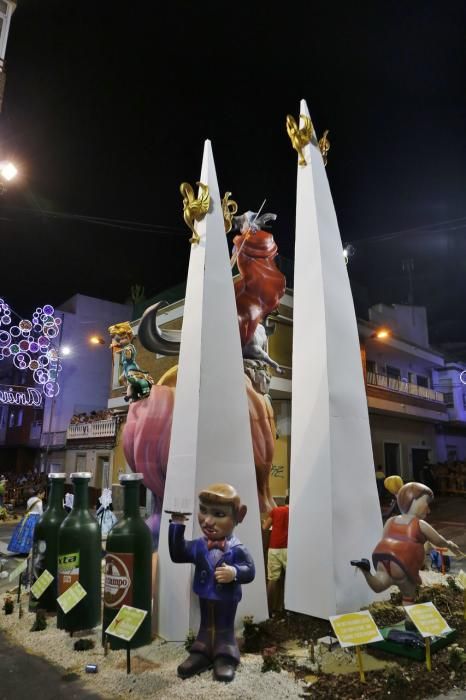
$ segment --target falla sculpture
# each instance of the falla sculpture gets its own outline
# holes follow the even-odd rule
[[[233,680],[240,657],[234,629],[234,625],[237,606],[242,596],[241,585],[251,582],[255,576],[255,566],[250,554],[233,533],[235,526],[243,521],[247,510],[235,488],[228,484],[220,483],[211,485],[199,492],[199,505],[198,520],[203,536],[191,541],[184,540],[185,522],[189,514],[169,511],[171,518],[168,532],[170,557],[174,563],[192,563],[195,567],[193,590],[199,597],[201,618],[198,634],[187,658],[178,668],[178,675],[185,679],[212,668],[215,681],[229,682]]]
[[[149,396],[154,381],[150,374],[140,368],[136,361],[136,348],[132,342],[134,335],[129,321],[109,326],[108,331],[112,338],[111,347],[113,353],[119,353],[121,357],[123,371],[119,378],[121,382],[125,382],[127,386],[127,392],[125,397],[125,401],[130,402],[134,402]]]
[[[395,584],[401,592],[403,605],[409,605],[414,602],[416,587],[422,583],[419,572],[424,564],[425,556],[424,543],[429,542],[434,546],[447,548],[456,556],[462,556],[462,552],[454,542],[447,540],[424,520],[430,512],[429,507],[434,498],[432,490],[422,483],[412,482],[405,484],[399,476],[390,476],[385,479],[385,488],[396,496],[400,514],[392,517],[386,522],[382,536],[372,555],[372,561],[376,572],[372,574],[369,559],[352,560],[351,565],[360,569],[371,589],[379,594]]]

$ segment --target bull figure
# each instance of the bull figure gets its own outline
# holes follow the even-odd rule
[[[285,290],[285,278],[274,262],[278,249],[271,234],[258,228],[273,215],[252,219],[253,211],[235,219],[242,229],[234,239],[233,260],[237,263],[240,274],[235,281],[235,293],[245,368],[245,376],[260,512],[268,512],[275,504],[271,495],[269,481],[274,451],[276,432],[272,403],[268,393],[271,378],[267,368],[272,367],[280,373],[280,366],[270,358],[267,352],[267,316],[277,309]],[[130,405],[123,438],[125,456],[131,468],[144,474],[144,483],[153,493],[153,505],[150,525],[157,545],[170,440],[177,372],[177,365],[163,375],[146,400]],[[178,356],[180,344],[180,331],[160,329],[156,320],[159,310],[167,306],[167,302],[161,301],[148,308],[141,319],[138,331],[139,340],[146,349],[165,356]]]

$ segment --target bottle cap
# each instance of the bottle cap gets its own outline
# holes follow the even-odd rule
[[[79,478],[90,479],[92,478],[92,473],[90,472],[75,472],[71,474],[71,479]]]
[[[119,480],[120,482],[131,481],[140,481],[144,478],[142,473],[125,473],[119,475]]]
[[[50,473],[48,474],[48,478],[49,480],[58,479],[66,479],[66,473]]]

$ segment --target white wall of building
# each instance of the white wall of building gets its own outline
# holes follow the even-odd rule
[[[389,326],[393,334],[422,347],[429,348],[427,317],[426,307],[418,306],[391,304],[376,304],[369,309],[369,318],[372,323],[379,325],[385,325]]]
[[[61,360],[62,370],[59,374],[60,391],[54,402],[47,398],[44,413],[43,432],[61,432],[66,430],[74,413],[106,409],[111,383],[112,359],[109,346],[108,325],[130,318],[131,310],[129,306],[78,294],[63,304],[56,313],[63,315],[63,328],[60,347],[68,346],[72,352]],[[105,339],[105,344],[93,345],[89,343],[89,339],[93,334]]]
[[[430,450],[429,459],[433,462],[437,461],[437,437],[434,423],[412,420],[384,415],[370,414],[371,433],[375,465],[380,465],[385,468],[385,460],[384,443],[400,444],[400,476],[406,481],[413,479],[412,462],[412,449]]]

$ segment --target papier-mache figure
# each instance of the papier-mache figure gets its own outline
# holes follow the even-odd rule
[[[101,529],[101,534],[103,539],[106,539],[110,531],[117,522],[117,518],[113,511],[112,498],[112,490],[109,488],[104,488],[101,495],[98,500],[100,504],[96,512],[96,517]]]
[[[215,680],[228,682],[233,680],[240,657],[234,631],[234,625],[237,606],[242,597],[241,584],[251,582],[255,575],[254,563],[248,551],[233,534],[234,527],[243,520],[247,511],[234,487],[228,484],[213,484],[199,492],[199,506],[198,521],[204,536],[191,541],[184,540],[186,514],[171,512],[169,531],[169,550],[172,561],[178,563],[191,563],[195,565],[193,589],[200,599],[201,622],[197,637],[186,660],[178,668],[178,675],[185,680],[212,667]]]
[[[121,359],[123,372],[120,376],[120,382],[126,381],[127,387],[127,393],[125,399],[128,402],[133,402],[149,396],[154,381],[150,374],[140,368],[136,362],[136,349],[132,342],[134,335],[129,321],[109,326],[108,331],[112,339],[111,346],[113,353],[121,353]]]
[[[412,482],[405,484],[399,476],[392,476],[385,478],[385,487],[396,496],[399,509],[401,514],[390,518],[385,525],[382,538],[372,554],[372,560],[375,571],[373,575],[370,570],[370,563],[368,559],[352,560],[351,564],[362,571],[370,588],[375,592],[382,592],[394,584],[401,590],[403,605],[411,605],[414,601],[416,586],[422,583],[419,573],[424,564],[425,558],[424,543],[428,542],[437,547],[447,548],[455,555],[462,556],[461,551],[455,543],[444,538],[430,525],[424,520],[430,511],[429,506],[434,497],[432,490],[422,483]]]

